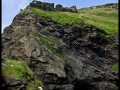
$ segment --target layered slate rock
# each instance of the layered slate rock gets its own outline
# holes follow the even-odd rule
[[[9,27],[6,27],[2,35],[2,58],[9,58],[19,60],[25,60],[29,66],[34,71],[35,75],[38,79],[42,81],[44,90],[86,90],[107,90],[105,89],[112,90],[117,90],[117,84],[118,76],[113,74],[113,71],[111,70],[111,66],[115,64],[118,60],[118,39],[118,35],[116,35],[110,39],[107,39],[105,36],[107,33],[93,26],[91,26],[83,25],[78,27],[67,24],[66,25],[62,25],[56,22],[49,18],[42,17],[38,17],[30,14],[20,13],[14,18],[14,19],[12,23]],[[25,84],[23,82],[20,86]],[[6,79],[3,80],[7,81]]]
[[[21,80],[13,78],[10,78],[4,77],[2,83],[2,88],[0,89],[5,90],[25,90],[25,87],[26,83]]]

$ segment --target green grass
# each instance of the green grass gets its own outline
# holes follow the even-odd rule
[[[33,81],[28,83],[26,87],[26,90],[38,90],[38,87],[42,87],[43,86],[41,81],[36,79],[36,80]]]
[[[58,40],[58,39],[51,37],[47,37],[46,35],[46,39],[54,45],[59,45],[60,43]]]
[[[36,32],[34,33],[36,37],[37,36],[40,40],[47,48],[48,49],[55,55],[60,58],[62,59],[62,55],[59,51],[55,50],[57,49],[55,48],[50,44],[52,43],[53,44],[58,43],[58,40],[54,38],[45,36],[43,36],[40,34]]]
[[[33,73],[31,69],[29,68],[25,62],[21,60],[20,62],[20,60],[18,61],[10,59],[6,59],[5,62],[1,63],[3,64],[2,67],[2,75],[6,77],[8,77],[20,79],[26,81],[31,78],[33,77]]]
[[[118,17],[118,11],[117,10],[113,10],[109,8],[98,8],[96,9],[81,9],[80,8],[79,13],[85,14],[89,14],[99,16],[104,17],[108,19],[117,19]]]
[[[118,11],[116,10],[112,10],[109,8],[99,8],[95,9],[83,9],[79,11],[80,15],[81,17],[82,15],[82,19],[83,17],[86,24],[90,24],[95,26],[98,27],[98,28],[103,30],[107,32],[107,33],[112,35],[118,32]]]
[[[35,84],[38,88],[38,86],[43,86],[41,81],[39,80],[35,80]]]
[[[35,87],[33,82],[32,82],[28,84],[27,85],[26,90],[35,90]]]
[[[82,22],[88,25],[92,25],[95,26],[100,29],[105,31],[109,34],[112,35],[116,33],[118,33],[118,10],[112,10],[109,8],[105,8],[89,9],[83,9],[79,10],[79,13],[64,12],[52,11],[45,11],[35,8],[31,8],[31,12],[32,11],[34,15],[48,17],[59,23],[63,25],[67,24],[71,24],[76,26],[80,26],[81,21]]]
[[[79,25],[82,20],[82,18],[77,15],[79,14],[75,13],[66,12],[52,11],[45,11],[35,8],[31,8],[32,12],[36,15],[40,16],[49,17],[55,21],[63,25],[67,24],[68,22],[68,24]]]
[[[19,60],[20,61],[10,59],[6,59],[2,64],[2,76],[10,78],[10,77],[13,78],[22,80],[26,82],[27,83],[26,90],[38,90],[38,87],[42,87],[42,82],[39,80],[34,78],[32,70],[28,67],[25,61]]]
[[[119,69],[118,64],[116,64],[112,66],[112,70],[118,72],[118,67]]]
[[[26,10],[22,10],[22,14],[25,14],[26,15],[30,13]]]
[[[39,90],[38,87],[42,87],[39,80],[35,80],[35,83],[34,81],[27,84],[26,90]]]

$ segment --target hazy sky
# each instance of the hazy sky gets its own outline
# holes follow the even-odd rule
[[[29,5],[30,2],[32,2],[32,0],[2,0],[2,30],[7,26],[9,26],[12,22],[13,18],[17,15],[20,10],[20,9],[24,9],[27,5]],[[108,3],[116,3],[119,1],[117,0],[39,0],[37,1],[49,2],[57,4],[60,4],[64,6],[65,7],[69,7],[73,5],[76,5],[78,9],[84,7],[88,7],[93,6],[100,5]]]

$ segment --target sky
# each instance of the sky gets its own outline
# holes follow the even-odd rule
[[[3,33],[3,29],[11,24],[13,19],[20,11],[20,9],[24,9],[27,5],[29,5],[30,2],[32,2],[32,0],[2,0],[2,31]],[[92,6],[101,5],[108,3],[118,3],[118,0],[37,0],[40,1],[54,3],[56,6],[56,4],[60,4],[65,7],[72,7],[70,6],[77,5],[75,6],[79,9],[84,7],[88,7]]]

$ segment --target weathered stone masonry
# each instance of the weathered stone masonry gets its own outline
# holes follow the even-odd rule
[[[32,1],[34,2],[30,3],[30,7],[32,7],[44,10],[53,11],[64,11],[77,13],[78,12],[76,6],[73,6],[69,8],[67,7],[63,7],[62,5],[58,4],[54,7],[54,3],[49,3],[38,1]]]

